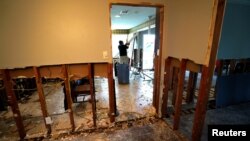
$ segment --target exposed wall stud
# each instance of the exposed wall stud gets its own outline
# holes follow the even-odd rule
[[[183,92],[184,83],[185,75],[187,61],[186,59],[182,59],[181,62],[180,70],[178,76],[178,86],[176,98],[175,109],[174,120],[173,129],[176,130],[178,129],[180,121],[181,109],[182,102]]]
[[[113,64],[108,64],[108,69],[107,67],[108,73],[108,78],[109,94],[109,110],[110,122],[114,122],[115,121],[116,105],[115,100],[116,102],[115,97],[114,89],[115,89],[113,78]]]
[[[225,7],[226,5],[226,0],[215,0],[212,18],[210,33],[209,44],[208,48],[211,48],[211,52],[209,56],[209,58],[208,67],[204,66],[203,66],[202,70],[202,74],[200,87],[197,104],[196,105],[196,109],[195,113],[194,118],[192,133],[192,141],[199,141],[201,137],[206,114],[207,103],[208,101],[208,97],[211,85],[212,79],[213,74],[216,60],[218,49],[223,20]]]
[[[63,74],[64,78],[65,87],[66,97],[68,105],[68,109],[70,120],[72,131],[76,130],[75,129],[74,117],[73,117],[72,102],[71,93],[69,80],[68,75],[67,65],[62,65]]]
[[[179,68],[174,67],[172,68],[173,70],[173,83],[172,81],[173,85],[173,89],[172,100],[172,105],[175,105],[177,92],[178,86],[178,78]]]
[[[188,84],[187,89],[187,93],[186,102],[188,103],[192,103],[194,99],[194,97],[196,86],[197,79],[198,73],[190,71],[189,76]]]
[[[93,124],[95,128],[96,126],[96,101],[95,92],[94,77],[94,67],[92,63],[89,63],[88,66],[89,73],[90,89],[91,98],[92,106],[93,120]]]
[[[171,59],[169,56],[165,61],[165,69],[164,84],[164,89],[163,96],[162,101],[163,99],[161,111],[162,115],[162,117],[167,117],[168,115],[167,111],[168,99],[168,95],[170,84],[169,86],[170,78],[171,63]]]
[[[51,126],[50,124],[46,124],[46,122],[45,118],[49,116],[48,115],[46,104],[44,93],[41,80],[41,75],[39,69],[40,68],[34,67],[33,68],[36,80],[36,84],[39,97],[41,108],[44,120],[45,125],[47,129],[49,135],[51,132]]]
[[[13,90],[13,86],[12,82],[13,83],[11,78],[10,73],[8,69],[3,69],[5,70],[2,70],[4,84],[7,96],[8,96],[8,102],[10,105],[14,116],[13,115],[14,120],[15,120],[19,135],[21,140],[25,138],[26,134],[24,127],[22,118],[20,112],[18,104],[18,100],[17,102],[15,94]]]

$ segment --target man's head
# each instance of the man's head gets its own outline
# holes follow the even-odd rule
[[[119,43],[121,45],[125,44],[123,42],[123,41],[120,40]]]

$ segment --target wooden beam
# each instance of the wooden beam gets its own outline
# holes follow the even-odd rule
[[[159,73],[158,73],[160,68],[159,67],[159,63],[158,65],[159,61],[159,56],[155,56],[154,61],[154,68],[155,72],[154,77],[154,81],[153,96],[153,106],[155,107],[156,111],[156,113],[158,113],[159,101],[159,86],[158,81],[160,78]]]
[[[156,17],[155,26],[156,24],[155,33],[155,39],[154,56],[155,56],[154,61],[154,81],[153,98],[153,106],[155,107],[157,115],[161,114],[159,112],[160,98],[161,74],[162,57],[163,43],[163,31],[164,13],[164,7],[162,6],[160,6],[156,8]]]
[[[51,132],[51,126],[50,124],[46,124],[46,117],[48,117],[48,115],[46,103],[45,97],[42,85],[41,79],[41,75],[39,69],[40,68],[34,67],[33,68],[36,80],[36,84],[39,97],[41,108],[44,120],[45,125],[47,129],[49,135]]]
[[[18,68],[9,70],[10,76],[11,78],[15,78],[21,76],[29,77],[33,77],[34,76],[33,69],[32,67],[28,67],[24,68]]]
[[[67,65],[62,65],[62,69],[64,78],[65,87],[66,97],[68,105],[68,109],[70,120],[72,131],[76,130],[75,129],[75,126],[73,114],[72,105],[72,100],[71,95],[70,84],[69,80],[68,75]]]
[[[49,66],[43,66],[39,67],[39,72],[40,70],[41,77],[54,78],[64,78],[62,69],[61,65],[53,65]]]
[[[113,64],[109,64],[107,69],[108,73],[108,78],[109,94],[109,110],[110,122],[114,122],[115,120],[116,107],[115,98],[114,87],[115,89],[114,85],[113,76]]]
[[[169,56],[165,61],[165,68],[164,83],[163,95],[162,102],[163,100],[161,109],[162,117],[168,117],[167,108],[168,102],[168,98],[169,86],[170,88],[169,84],[170,74],[171,59]]]
[[[175,105],[177,92],[178,86],[178,78],[179,68],[173,67],[173,88],[172,101],[172,105]]]
[[[25,138],[26,134],[24,127],[22,118],[20,112],[17,100],[16,101],[16,97],[13,90],[13,86],[12,82],[13,83],[11,78],[10,73],[8,69],[4,69],[6,70],[2,70],[4,84],[7,96],[8,96],[8,101],[11,107],[13,114],[14,120],[15,120],[19,135],[21,140]]]
[[[77,80],[81,78],[85,77],[89,75],[88,68],[88,64],[69,64],[68,67],[68,75],[70,76],[70,80]]]
[[[209,71],[208,67],[204,66],[203,66],[202,70],[202,74],[201,79],[199,93],[197,101],[195,114],[194,118],[194,122],[192,132],[192,140],[195,141],[199,141],[202,133],[202,130],[204,122],[206,111],[207,104],[208,98],[208,92],[210,88],[206,82],[209,78],[208,73],[209,75],[208,71]]]
[[[190,71],[189,76],[188,84],[187,89],[187,93],[186,102],[188,103],[192,103],[194,99],[194,97],[196,86],[197,79],[198,73]]]
[[[212,18],[210,33],[209,43],[208,48],[211,48],[211,51],[208,64],[208,67],[204,66],[203,66],[202,70],[202,74],[198,99],[196,106],[196,110],[195,112],[193,125],[192,132],[192,141],[199,141],[201,137],[206,114],[207,103],[208,101],[208,97],[211,85],[213,73],[214,71],[215,63],[218,50],[219,43],[222,25],[226,3],[226,0],[216,0],[214,4],[214,8]]]
[[[95,92],[94,77],[94,67],[92,63],[89,63],[88,66],[89,77],[90,87],[91,100],[92,104],[93,122],[94,127],[96,127],[96,101]]]
[[[182,59],[181,61],[181,65],[180,70],[178,76],[178,86],[176,100],[175,107],[174,122],[173,126],[173,130],[177,130],[179,126],[180,119],[181,109],[182,102],[183,90],[184,84],[185,74],[187,61],[186,59]]]
[[[171,67],[173,67],[180,68],[180,64],[181,64],[180,60],[176,58],[172,58],[171,61]]]
[[[173,67],[170,66],[170,70],[169,74],[170,72],[169,81],[169,90],[173,90],[173,74],[174,70],[173,72]]]

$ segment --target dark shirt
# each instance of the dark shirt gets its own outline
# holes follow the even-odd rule
[[[124,45],[119,45],[118,47],[120,55],[121,56],[127,56],[127,52],[128,46]]]

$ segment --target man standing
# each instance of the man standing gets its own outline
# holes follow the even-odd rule
[[[120,58],[120,64],[128,64],[129,62],[127,55],[127,51],[128,47],[129,44],[127,43],[124,45],[123,41],[119,41],[119,46],[118,46]]]

